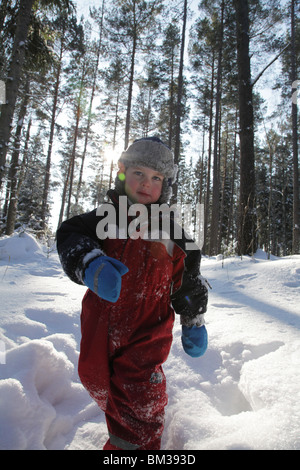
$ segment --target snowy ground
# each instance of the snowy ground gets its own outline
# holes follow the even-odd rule
[[[300,256],[266,259],[265,253],[259,252],[255,258],[229,258],[223,262],[215,258],[203,258],[202,274],[208,278],[213,288],[210,292],[207,326],[209,334],[209,348],[204,358],[192,359],[183,352],[180,340],[180,327],[178,319],[174,331],[174,341],[170,356],[164,368],[168,380],[169,402],[166,412],[166,426],[163,438],[163,450],[227,449],[300,449],[300,307]],[[27,234],[0,239],[0,303],[0,449],[101,449],[107,438],[104,417],[79,382],[76,369],[80,338],[80,307],[85,288],[74,284],[64,275],[55,252],[46,257],[45,251]]]

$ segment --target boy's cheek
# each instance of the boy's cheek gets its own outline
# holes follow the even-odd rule
[[[136,202],[135,192],[132,187],[128,185],[126,179],[125,182],[125,191],[126,195],[130,198],[131,201],[135,203]]]

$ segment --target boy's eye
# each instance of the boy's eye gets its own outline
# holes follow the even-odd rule
[[[144,174],[142,171],[138,170],[134,170],[133,174],[139,178],[141,178],[145,175]],[[163,178],[158,175],[154,175],[152,178],[152,180],[157,181],[155,182],[162,181]]]

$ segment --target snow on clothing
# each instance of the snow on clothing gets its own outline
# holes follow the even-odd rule
[[[112,239],[98,240],[96,233],[96,226],[100,219],[94,211],[64,221],[57,233],[57,246],[62,266],[69,277],[75,282],[83,284],[84,271],[92,260],[103,254],[119,260],[130,269],[122,278],[122,287],[120,297],[116,303],[107,302],[88,289],[83,299],[81,319],[82,335],[78,370],[81,381],[91,395],[105,413],[110,438],[103,449],[159,449],[164,420],[164,409],[167,403],[166,382],[162,367],[168,356],[172,341],[172,331],[174,319],[174,309],[181,316],[182,324],[193,324],[201,320],[206,309],[207,299],[207,288],[201,280],[199,269],[200,263],[200,251],[184,252],[184,240],[177,240],[166,247],[165,240],[158,241],[139,239]],[[113,190],[108,193],[118,212],[118,196]]]

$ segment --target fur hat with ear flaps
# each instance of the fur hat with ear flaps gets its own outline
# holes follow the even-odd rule
[[[172,185],[175,181],[177,173],[177,165],[174,164],[174,159],[173,154],[169,147],[162,142],[158,137],[149,137],[136,140],[122,153],[118,163],[124,163],[125,169],[134,166],[141,166],[148,167],[161,173],[164,177],[161,195],[157,203],[165,203],[169,201],[172,195]],[[115,188],[119,195],[125,195],[125,181],[120,179],[118,174],[115,181]]]

